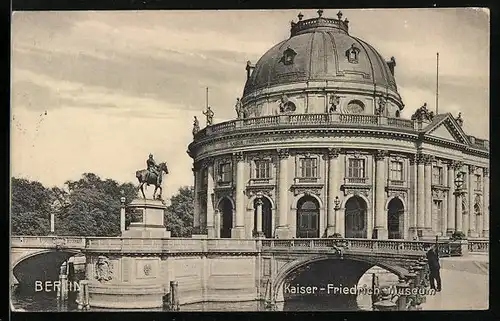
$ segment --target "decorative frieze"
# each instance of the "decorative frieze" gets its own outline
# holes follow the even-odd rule
[[[450,164],[452,168],[456,171],[458,171],[462,169],[463,167],[463,162],[459,161],[451,161],[451,164]]]
[[[346,185],[342,186],[342,189],[344,193],[344,196],[347,196],[351,194],[356,196],[360,195],[364,196],[369,199],[370,197],[371,192],[371,188],[368,186],[344,186]]]
[[[243,161],[244,157],[244,153],[242,152],[236,152],[232,154],[233,157],[236,162]]]
[[[329,159],[331,158],[335,158],[339,157],[340,153],[341,153],[341,149],[339,148],[328,148],[328,150],[327,155]]]
[[[376,161],[383,160],[384,160],[387,155],[388,155],[388,151],[386,150],[377,150],[374,155]]]
[[[423,161],[424,165],[432,165],[435,160],[435,157],[432,155],[423,155]]]
[[[301,194],[308,195],[315,195],[320,196],[323,188],[323,184],[316,184],[314,185],[308,186],[292,185],[290,189],[294,194],[294,196],[301,195]]]
[[[288,158],[290,154],[289,149],[277,149],[277,152],[279,159],[284,159]]]
[[[387,192],[387,198],[397,197],[403,200],[407,200],[407,192],[406,190],[388,189]]]
[[[203,159],[200,161],[200,166],[203,168],[208,168],[209,166],[213,166],[214,162],[214,158],[212,157],[208,157]]]
[[[276,188],[273,186],[253,186],[251,185],[246,187],[246,193],[248,197],[252,197],[260,194],[261,195],[265,196],[272,197],[273,191]]]
[[[447,191],[444,189],[433,188],[432,191],[432,195],[433,199],[444,199],[446,197]]]
[[[470,174],[474,174],[477,168],[477,167],[473,165],[469,165],[468,169]]]

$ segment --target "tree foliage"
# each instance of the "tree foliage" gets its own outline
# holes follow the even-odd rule
[[[131,183],[120,184],[112,179],[102,179],[94,173],[84,173],[78,181],[66,181],[64,188],[54,187],[50,189],[44,187],[41,183],[24,179],[12,178],[12,184],[11,219],[12,233],[19,235],[47,235],[50,231],[50,212],[55,213],[55,234],[59,235],[88,236],[120,236],[120,223],[121,197],[124,196],[128,205],[137,195],[137,187]],[[186,237],[191,235],[191,231],[193,219],[193,187],[182,187],[171,199],[170,203],[165,212],[165,226],[172,232],[172,236]],[[126,227],[131,223],[136,215],[133,211],[126,211]]]
[[[12,234],[35,235],[47,235],[50,231],[50,218],[51,206],[53,199],[51,191],[38,182],[34,181],[30,181],[26,179],[12,178],[11,183],[11,228]]]
[[[180,188],[177,194],[171,197],[169,205],[166,210],[164,219],[166,228],[171,231],[172,236],[177,237],[187,237],[191,236],[193,223],[194,207],[194,188],[185,186]]]

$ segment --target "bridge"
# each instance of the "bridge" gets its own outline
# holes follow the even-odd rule
[[[232,301],[263,300],[282,302],[294,296],[285,294],[284,288],[286,284],[327,282],[349,286],[356,285],[363,274],[375,265],[395,274],[400,280],[406,280],[417,272],[425,255],[424,246],[434,242],[428,241],[318,238],[310,239],[227,239],[99,237],[43,236],[12,236],[11,241],[11,274],[22,284],[32,284],[37,280],[57,280],[60,265],[70,257],[82,252],[86,257],[86,278],[94,282],[93,289],[103,295],[94,295],[94,306],[109,307],[105,301],[122,286],[133,287],[130,296],[147,293],[158,294],[156,298],[139,302],[137,308],[145,308],[160,304],[161,297],[168,292],[170,280],[178,283],[180,304],[204,301]],[[469,252],[488,252],[488,240],[470,240],[457,242],[439,241],[441,256],[456,256],[465,255]],[[105,284],[96,281],[96,265],[100,257],[108,257],[114,277]],[[115,308],[124,306],[117,301]],[[125,303],[130,306],[131,299]]]

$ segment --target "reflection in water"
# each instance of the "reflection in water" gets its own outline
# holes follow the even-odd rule
[[[346,295],[342,296],[298,298],[277,304],[277,311],[344,311],[371,310],[371,299],[368,295],[353,296]],[[12,300],[13,306],[17,309],[23,309],[28,312],[37,311],[52,311],[56,312],[74,311],[78,311],[76,301],[77,293],[69,293],[68,301],[62,301],[57,298],[56,292],[36,292],[27,287],[17,286],[12,290]],[[246,302],[207,302],[190,304],[181,306],[181,311],[266,311],[264,302],[260,301],[250,301]],[[97,309],[92,309],[89,311],[115,311],[117,310]],[[160,309],[152,309],[146,311],[162,311],[161,307]]]

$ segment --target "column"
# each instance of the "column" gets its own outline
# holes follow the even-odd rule
[[[200,180],[201,175],[200,170],[197,165],[196,163],[192,169],[194,178],[194,198],[193,219],[193,234],[199,234],[200,224],[200,212],[199,195],[199,191],[201,187],[202,183]]]
[[[214,225],[214,212],[215,208],[214,199],[214,174],[213,159],[206,159],[205,166],[207,169],[208,174],[207,187],[207,196],[206,221],[207,233],[209,238],[215,238],[216,236]]]
[[[407,210],[409,217],[408,221],[408,225],[410,232],[410,238],[417,236],[417,175],[417,162],[416,155],[412,155],[409,159],[409,165],[410,163],[408,179],[409,183],[408,211]]]
[[[425,197],[424,174],[424,155],[418,153],[417,158],[417,228],[419,236],[421,236],[425,227]]]
[[[447,230],[448,202],[448,194],[444,192],[443,193],[443,198],[441,212],[441,217],[439,217],[439,218],[441,225],[441,235],[445,237]],[[443,185],[446,185],[448,181],[448,170],[447,170],[449,165],[445,163],[443,163]]]
[[[425,172],[424,184],[425,188],[425,220],[424,218],[425,225],[425,229],[428,234],[432,234],[432,163],[434,159],[431,155],[426,155],[424,164],[425,168],[424,172]]]
[[[333,235],[336,231],[336,221],[335,198],[339,190],[338,182],[340,178],[338,174],[339,166],[339,158],[340,149],[332,148],[328,148],[328,190],[327,217],[327,223],[326,236]]]
[[[484,237],[488,237],[489,239],[489,169],[484,167],[483,172],[483,211],[482,216],[483,214],[482,222],[483,220],[482,235]]]
[[[456,166],[456,162],[451,161],[448,165],[448,171],[447,184],[449,189],[447,195],[447,224],[446,235],[451,236],[455,229],[455,201],[454,203],[455,194],[454,196],[455,190],[455,172],[454,167]]]
[[[52,211],[50,214],[50,234],[55,234],[55,215]]]
[[[121,232],[122,234],[125,230],[126,214],[125,202],[126,200],[124,196],[122,196],[120,200],[121,201],[120,216],[120,224]],[[52,225],[52,216],[51,218],[51,225]],[[51,226],[51,230],[52,230],[52,226]]]
[[[386,159],[387,151],[382,150],[378,150],[375,155],[376,165],[375,190],[375,223],[376,239],[388,239],[387,220],[387,214],[385,211],[385,200],[386,166]]]
[[[231,231],[231,238],[244,238],[244,225],[245,203],[245,196],[244,192],[245,188],[244,165],[244,156],[242,152],[238,152],[233,154],[236,165],[236,186],[235,193],[236,211],[234,228]]]
[[[456,216],[455,221],[456,219],[456,229],[454,229],[458,232],[462,232],[462,222],[463,224],[462,218],[463,214],[462,213],[462,190],[456,190],[455,193],[455,197],[456,201],[455,202]]]
[[[262,196],[258,195],[256,199],[256,236],[259,237],[263,237],[262,224],[262,204],[263,206]]]
[[[220,211],[217,209],[215,209],[214,214],[214,237],[216,238],[220,238],[221,226],[221,222]]]
[[[474,207],[475,201],[475,188],[474,183],[476,167],[473,165],[469,165],[468,186],[469,195],[468,202],[469,207],[468,214],[468,231],[467,235],[471,237],[476,237],[478,236],[475,230],[475,211]]]
[[[467,165],[463,176],[463,185],[462,192],[463,192],[461,196],[462,198],[462,203],[466,204],[468,203],[469,195],[469,176]],[[462,229],[461,231],[466,235],[468,235],[469,227],[469,221],[468,216],[469,212],[469,208],[470,207],[466,206],[463,209],[461,218],[462,220]]]
[[[279,165],[278,192],[278,222],[275,237],[278,238],[290,238],[290,233],[287,218],[289,210],[288,197],[288,182],[287,178],[288,174],[288,167],[287,165],[288,161],[289,153],[288,149],[278,149]]]

